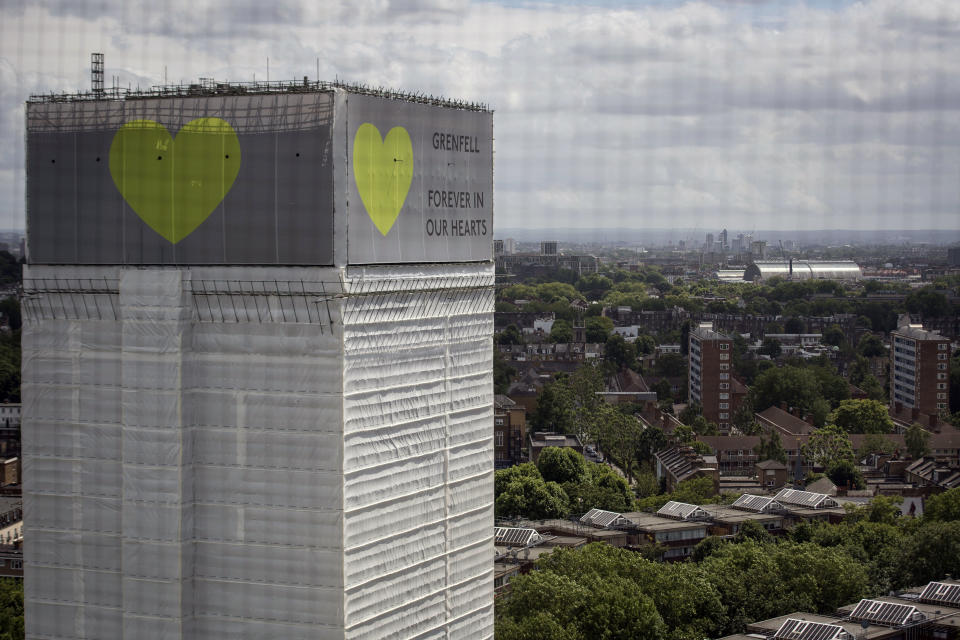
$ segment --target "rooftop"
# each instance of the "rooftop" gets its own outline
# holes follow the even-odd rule
[[[492,112],[487,104],[450,99],[418,92],[411,92],[340,81],[311,81],[305,76],[303,80],[239,82],[219,81],[209,78],[201,78],[198,83],[171,85],[158,85],[147,88],[124,88],[118,87],[106,88],[100,91],[80,91],[73,93],[34,94],[29,97],[28,103],[49,103],[139,100],[161,98],[210,97],[326,92],[338,89],[351,93],[464,110]]]

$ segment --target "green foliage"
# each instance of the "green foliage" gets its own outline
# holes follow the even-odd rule
[[[952,488],[941,494],[930,496],[925,503],[924,508],[924,521],[960,521],[960,488]]]
[[[9,287],[20,283],[22,278],[21,272],[22,268],[21,262],[8,251],[2,250],[0,253],[0,286]]]
[[[845,335],[842,329],[839,325],[834,324],[827,327],[822,334],[822,343],[834,346],[841,346],[845,341]]]
[[[905,444],[909,453],[914,459],[918,459],[926,455],[929,451],[928,442],[931,434],[916,423],[913,423],[907,430],[904,435]]]
[[[759,411],[784,402],[789,406],[799,408],[802,412],[812,414],[815,425],[824,425],[831,403],[837,403],[850,396],[846,381],[825,367],[815,366],[803,367],[795,366],[769,367],[756,377],[748,395],[751,405]]]
[[[845,487],[855,489],[863,489],[865,485],[863,477],[856,465],[851,461],[847,459],[839,459],[834,461],[826,468],[826,475],[833,483],[839,487]]]
[[[538,399],[537,407],[530,417],[530,423],[536,430],[553,431],[564,434],[575,432],[575,411],[574,402],[570,390],[561,382],[554,381],[545,385]]]
[[[829,422],[840,427],[849,433],[885,434],[893,431],[894,425],[889,415],[886,405],[875,400],[865,399],[858,400],[843,400],[839,405],[828,417]]]
[[[20,403],[21,363],[20,331],[15,331],[11,333],[0,333],[0,402],[9,403]]]
[[[562,302],[568,303],[580,297],[576,289],[569,284],[558,282],[548,282],[536,286],[536,297],[540,300],[547,303]]]
[[[631,510],[633,501],[632,491],[624,478],[605,465],[586,462],[586,477],[584,481],[578,483],[570,482],[562,486],[569,497],[571,508],[574,513],[583,513],[593,508],[601,509],[622,513]]]
[[[753,449],[759,461],[768,460],[774,460],[786,464],[788,463],[788,457],[784,448],[778,430],[772,430],[770,434],[769,439],[761,435],[760,443]]]
[[[522,478],[528,477],[542,480],[542,476],[534,463],[530,462],[526,462],[521,464],[495,471],[494,480],[494,488],[495,496],[500,495],[506,488],[511,483]]]
[[[749,540],[759,543],[765,543],[770,542],[774,539],[763,526],[754,520],[746,520],[740,525],[740,529],[735,535],[733,539],[733,543],[742,543]]]
[[[718,435],[718,427],[715,423],[707,421],[703,415],[697,415],[691,422],[690,427],[697,435],[706,436]]]
[[[605,294],[609,290],[613,287],[613,281],[609,278],[600,274],[591,274],[582,277],[576,282],[575,287],[589,300],[595,301],[601,299]]]
[[[816,466],[827,468],[842,460],[853,462],[855,458],[850,440],[846,432],[835,425],[827,425],[813,431],[806,444],[802,445],[802,452],[804,457]]]
[[[7,323],[11,331],[19,331],[22,325],[22,320],[20,306],[18,299],[14,296],[8,296],[0,301],[0,315],[7,319]]]
[[[638,443],[636,456],[637,462],[642,463],[652,460],[655,453],[663,449],[667,446],[668,441],[666,436],[661,428],[655,426],[651,426],[643,430],[638,439]]]
[[[494,394],[506,394],[513,379],[517,371],[506,362],[500,352],[495,349],[493,355]]]
[[[604,356],[605,360],[615,365],[619,369],[630,368],[636,365],[636,350],[634,344],[626,341],[623,337],[618,334],[611,334],[607,340],[605,346]]]
[[[932,580],[940,579],[946,574],[957,575],[960,571],[960,521],[954,520],[946,522],[933,521],[925,522],[906,542],[900,568],[901,574],[906,577],[906,584],[922,584]]]
[[[23,581],[11,578],[0,578],[0,640],[18,640],[24,638],[24,596]]]
[[[667,353],[658,357],[656,363],[656,373],[661,376],[668,377],[680,377],[685,375],[687,371],[687,366],[682,355]]]
[[[760,354],[768,356],[775,359],[781,355],[782,351],[781,343],[777,339],[771,338],[764,338],[761,346],[758,351]]]
[[[501,332],[495,335],[495,342],[500,345],[520,345],[524,343],[522,332],[519,329],[515,324],[510,324]]]
[[[545,482],[538,473],[537,477],[523,475],[510,482],[495,497],[495,514],[497,518],[524,517],[532,519],[563,518],[569,513],[568,497],[560,485],[554,482]]]
[[[585,322],[585,338],[587,343],[606,343],[613,328],[614,324],[610,318],[602,316],[588,318]]]
[[[565,447],[545,447],[541,451],[537,461],[537,468],[544,480],[561,484],[569,482],[580,483],[587,479],[586,461],[583,455],[571,448]]]
[[[708,477],[700,477],[680,482],[674,492],[651,496],[637,501],[636,506],[637,510],[658,509],[671,500],[693,504],[706,504],[714,502],[718,498],[712,479]]]
[[[550,334],[550,341],[556,343],[569,343],[573,341],[573,331],[571,325],[564,320],[558,319],[553,322]]]
[[[857,451],[857,458],[862,459],[871,454],[892,454],[896,449],[896,443],[880,434],[870,433],[864,438],[860,447]]]
[[[614,459],[624,471],[629,481],[632,477],[633,464],[641,448],[642,436],[644,429],[640,422],[631,415],[626,415],[607,404],[601,403],[595,415],[598,436],[597,440],[601,445],[602,450],[606,451],[610,457]]]
[[[880,338],[872,334],[864,334],[857,345],[857,350],[859,354],[867,358],[884,356],[887,352]]]
[[[931,318],[947,316],[951,313],[951,307],[945,295],[935,290],[933,286],[928,286],[920,289],[909,294],[904,301],[905,308],[911,313],[920,314],[925,318]]]

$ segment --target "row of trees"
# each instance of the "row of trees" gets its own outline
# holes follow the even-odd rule
[[[511,594],[497,605],[496,636],[505,640],[616,638],[691,640],[743,632],[748,623],[797,611],[828,613],[864,597],[927,582],[960,570],[960,488],[929,499],[927,513],[920,519],[898,518],[895,499],[877,498],[869,506],[852,510],[841,525],[801,524],[782,540],[773,539],[762,527],[747,525],[731,540],[709,537],[696,548],[693,561],[673,564],[657,563],[639,554],[597,543],[576,550],[558,549],[538,561],[538,571],[513,579]]]

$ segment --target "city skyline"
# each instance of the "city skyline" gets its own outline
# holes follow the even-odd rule
[[[6,3],[0,11],[3,27],[0,59],[0,229],[23,226],[23,104],[30,94],[89,89],[91,51],[106,54],[106,85],[137,88],[209,78],[239,82],[300,79],[343,80],[488,103],[496,112],[497,228],[625,228],[921,229],[960,230],[960,184],[955,179],[960,163],[960,93],[955,82],[960,58],[960,8],[947,2],[900,3],[887,0],[864,2],[647,2],[637,6],[614,2],[507,3],[426,0],[402,3],[283,3],[275,7],[252,3],[182,2],[158,8],[147,4]]]

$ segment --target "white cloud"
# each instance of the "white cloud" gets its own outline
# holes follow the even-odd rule
[[[89,52],[106,52],[108,85],[114,75],[122,86],[159,84],[166,68],[169,82],[194,81],[200,76],[236,81],[266,78],[268,57],[271,79],[315,78],[340,79],[487,102],[495,108],[497,226],[603,226],[642,225],[744,229],[760,226],[795,228],[866,225],[913,228],[928,226],[960,231],[960,113],[960,6],[953,0],[872,0],[822,9],[824,3],[696,2],[631,9],[566,4],[504,4],[458,0],[306,0],[266,4],[249,0],[205,0],[69,2],[4,3],[0,18],[0,228],[22,224],[23,101],[30,92],[84,89],[89,85]]]

